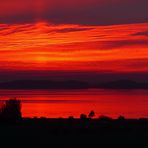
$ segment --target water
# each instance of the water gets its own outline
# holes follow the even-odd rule
[[[147,117],[148,119],[148,90],[114,90],[92,89],[82,89],[84,90],[78,89],[80,90],[0,90],[0,99],[1,103],[5,100],[12,97],[16,97],[18,99],[22,100],[22,109],[23,117],[55,117],[53,118],[62,117],[68,117],[70,116],[79,117],[81,113],[87,114],[91,111],[89,110],[94,110],[97,118],[101,115],[106,115],[115,118],[119,116],[120,115],[122,115],[128,118],[132,118]]]

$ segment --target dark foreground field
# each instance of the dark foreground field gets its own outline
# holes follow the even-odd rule
[[[46,119],[21,119],[20,121],[11,123],[5,122],[0,122],[0,144],[2,148],[11,147],[15,147],[13,148],[20,147],[29,147],[33,148],[37,147],[61,148],[59,147],[66,148],[75,148],[82,147],[80,148],[89,147],[96,147],[100,148],[109,147],[128,148],[128,147],[132,148],[136,147],[140,148],[144,148],[148,146],[148,119],[130,120],[123,120],[95,119]]]

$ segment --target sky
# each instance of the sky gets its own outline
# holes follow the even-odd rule
[[[148,19],[148,0],[20,0],[1,0],[0,3],[0,81],[19,79],[79,79],[96,81],[94,80],[108,80],[118,78],[128,78],[140,81],[148,81]]]

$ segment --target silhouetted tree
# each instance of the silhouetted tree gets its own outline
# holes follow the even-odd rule
[[[87,115],[83,114],[80,114],[80,119],[87,119]]]
[[[88,115],[89,118],[93,118],[95,115],[95,113],[92,109]]]
[[[6,100],[4,104],[2,106],[0,110],[0,117],[1,119],[10,120],[17,120],[22,118],[21,109],[21,101],[16,99],[17,98],[13,98],[13,99]]]

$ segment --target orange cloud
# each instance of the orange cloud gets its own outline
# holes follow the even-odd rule
[[[120,72],[143,71],[148,71],[148,50],[147,52],[148,44],[148,40],[147,36],[136,35],[140,32],[148,32],[148,24],[145,23],[141,24],[121,25],[103,26],[93,26],[71,25],[55,25],[43,22],[38,22],[40,23],[17,25],[0,24],[0,29],[0,69],[15,70],[24,70],[28,69],[33,70],[59,70],[100,71],[100,70]]]

